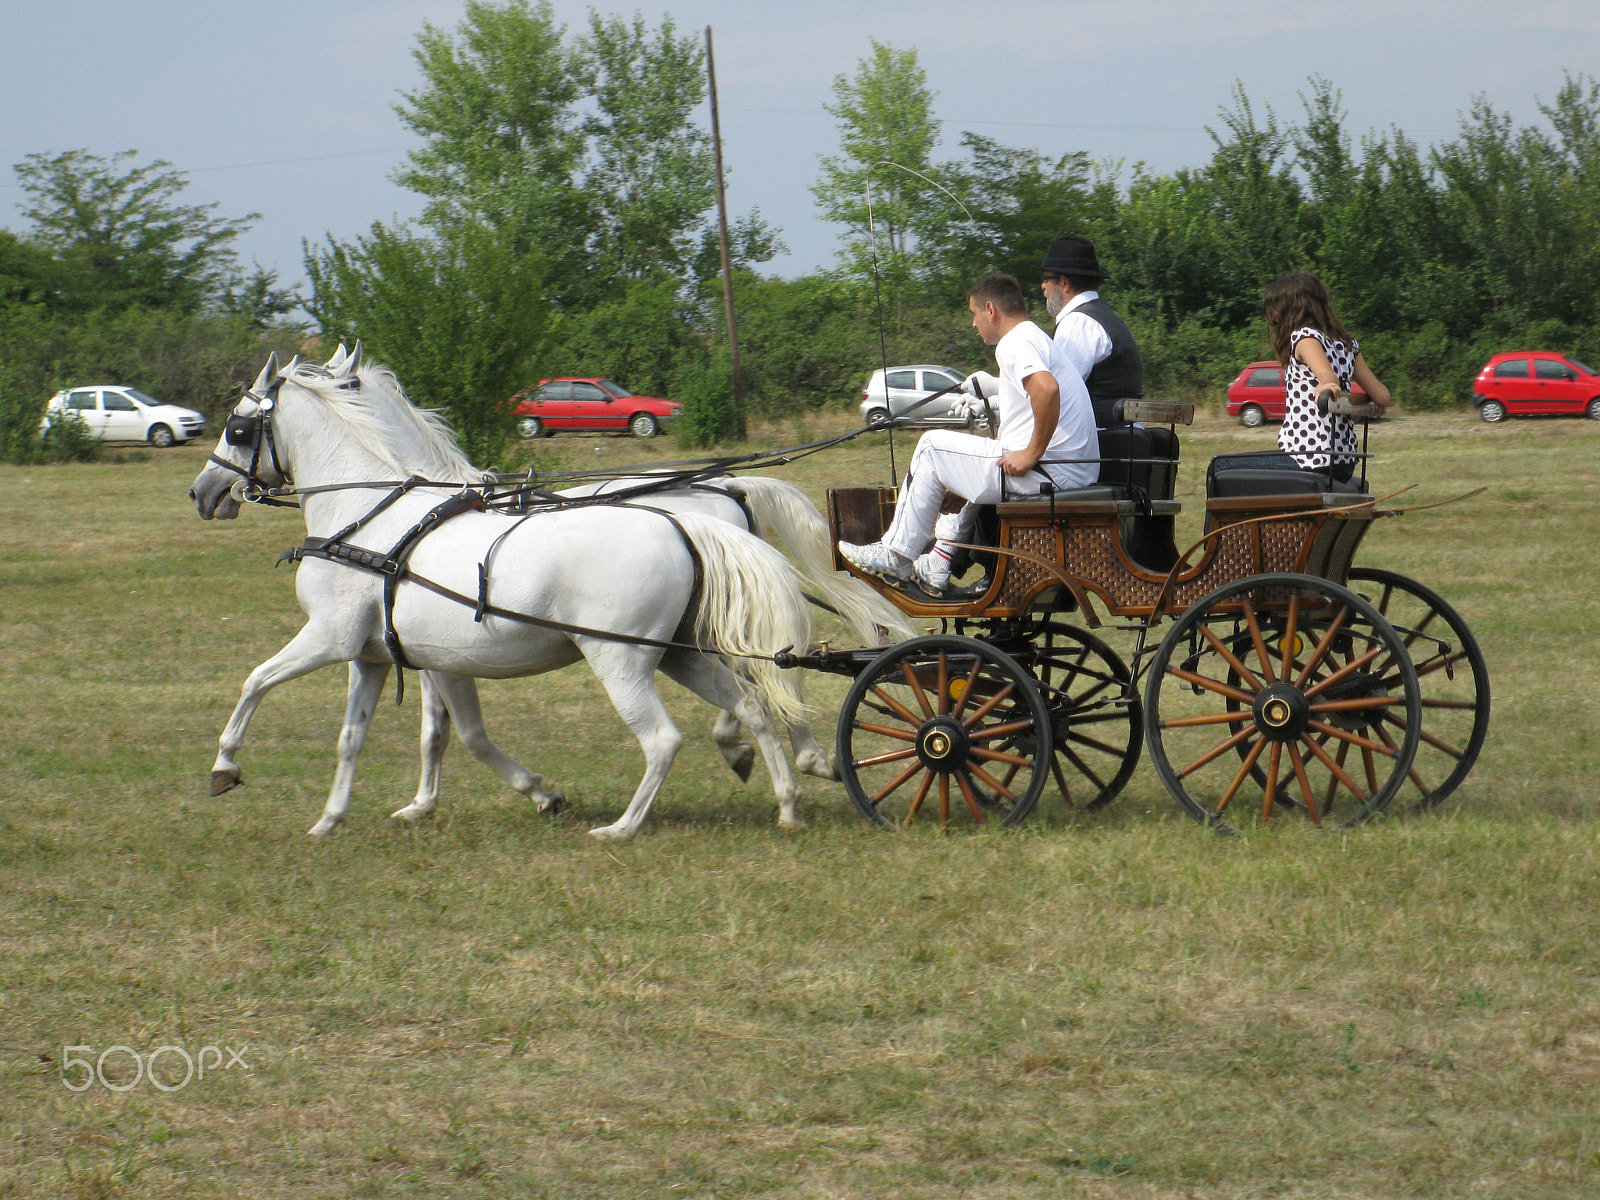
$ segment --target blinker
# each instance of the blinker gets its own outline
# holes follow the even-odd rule
[[[261,419],[259,415],[244,416],[234,415],[229,417],[225,425],[224,440],[231,446],[252,446],[256,444],[260,431]]]

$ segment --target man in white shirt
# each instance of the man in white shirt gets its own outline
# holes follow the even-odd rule
[[[1112,419],[1112,408],[1117,400],[1139,398],[1143,395],[1142,365],[1137,345],[1127,326],[1098,295],[1097,284],[1108,276],[1099,265],[1094,245],[1088,238],[1067,234],[1052,241],[1040,270],[1047,310],[1056,320],[1054,344],[1085,381],[1099,428],[1121,423]]]
[[[1057,353],[1048,335],[1027,317],[1021,290],[1014,277],[990,274],[974,284],[967,299],[973,325],[986,344],[994,346],[999,376],[995,402],[999,424],[996,440],[952,430],[930,430],[919,439],[891,522],[881,541],[867,545],[839,542],[840,555],[859,569],[894,582],[919,581],[932,590],[941,590],[947,578],[930,577],[919,557],[928,547],[947,491],[968,502],[961,515],[957,540],[969,540],[977,505],[1036,495],[1047,478],[1057,489],[1092,485],[1098,477],[1098,449],[1090,401],[1081,377]]]

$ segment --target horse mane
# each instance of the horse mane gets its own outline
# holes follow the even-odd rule
[[[358,444],[396,472],[397,477],[415,475],[437,482],[482,483],[483,473],[464,456],[447,421],[434,410],[418,408],[409,400],[391,369],[370,360],[359,368],[359,388],[349,388],[349,378],[340,379],[315,364],[299,364],[286,378],[316,396],[330,412],[346,426]]]

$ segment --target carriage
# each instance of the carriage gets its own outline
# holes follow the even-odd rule
[[[854,804],[874,822],[1022,822],[1051,783],[1070,806],[1098,809],[1119,794],[1146,745],[1158,776],[1183,808],[1207,826],[1229,829],[1240,814],[1298,811],[1318,826],[1359,824],[1405,797],[1414,806],[1437,804],[1462,781],[1481,750],[1489,716],[1488,672],[1471,631],[1444,599],[1407,577],[1352,565],[1371,522],[1389,513],[1373,495],[1306,472],[1279,454],[1224,455],[1209,465],[1204,536],[1180,554],[1175,539],[1178,424],[1192,421],[1192,406],[1129,400],[1122,424],[1101,433],[1099,484],[994,506],[986,536],[968,549],[990,564],[984,583],[963,596],[907,595],[826,556],[825,540],[875,541],[894,498],[883,488],[833,489],[826,523],[794,486],[758,521],[756,477],[724,479],[731,469],[779,465],[881,426],[778,452],[662,465],[629,482],[485,475],[468,464],[438,422],[413,407],[382,368],[362,370],[360,350],[323,365],[267,362],[190,491],[201,517],[233,517],[242,501],[301,503],[309,536],[280,559],[315,564],[295,584],[309,621],[284,649],[252,672],[219,743],[212,794],[240,783],[236,754],[254,709],[273,686],[337,660],[351,663],[350,697],[335,783],[313,835],[330,833],[348,811],[353,767],[377,693],[392,666],[424,672],[423,771],[417,799],[394,816],[414,820],[432,813],[445,729],[454,720],[470,750],[546,811],[561,797],[489,742],[471,677],[529,675],[587,658],[640,740],[648,767],[623,818],[590,832],[609,839],[635,833],[659,790],[679,741],[652,682],[660,669],[723,710],[714,736],[733,769],[749,774],[745,727],[768,760],[783,826],[797,827],[796,789],[773,720],[786,724],[801,769],[832,777],[779,667],[807,667],[853,678],[837,722],[837,771]],[[899,642],[847,650],[808,646],[801,581],[767,540],[776,534],[819,594],[834,596],[862,637],[899,624]],[[894,612],[939,621],[939,632],[917,637]],[[696,511],[708,493],[734,504],[732,515]],[[449,521],[451,538],[428,536]]]
[[[1127,783],[1145,746],[1161,782],[1184,811],[1219,831],[1288,811],[1326,828],[1364,823],[1397,803],[1427,807],[1449,795],[1470,771],[1486,735],[1490,706],[1487,670],[1476,640],[1457,612],[1430,588],[1396,573],[1353,565],[1358,548],[1376,520],[1400,510],[1382,508],[1358,475],[1349,485],[1304,470],[1275,452],[1219,456],[1207,471],[1204,536],[1181,554],[1175,545],[1177,425],[1192,423],[1193,405],[1128,400],[1121,415],[1132,424],[1102,431],[1099,485],[995,505],[973,550],[990,568],[979,586],[960,596],[915,595],[837,561],[913,619],[935,619],[940,631],[884,648],[815,648],[795,664],[853,677],[836,726],[840,776],[855,806],[873,822],[1022,822],[1051,785],[1068,805],[1091,810],[1107,805]],[[892,514],[892,488],[830,489],[827,512],[835,541],[877,541]],[[1367,407],[1336,398],[1333,410],[1366,421]]]

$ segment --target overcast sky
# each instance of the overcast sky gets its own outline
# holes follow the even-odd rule
[[[1297,119],[1309,74],[1320,73],[1341,89],[1353,134],[1397,126],[1425,145],[1453,136],[1461,115],[1480,92],[1522,125],[1538,119],[1537,103],[1552,100],[1566,71],[1600,74],[1600,0],[1364,0],[1304,5],[1258,0],[821,0],[679,0],[637,7],[653,27],[669,12],[682,33],[713,31],[731,211],[758,207],[791,249],[768,268],[790,276],[833,262],[839,230],[816,219],[810,191],[819,155],[837,152],[837,125],[823,110],[836,75],[853,74],[875,40],[918,50],[944,130],[938,157],[957,157],[964,129],[1056,156],[1073,150],[1163,172],[1208,160],[1208,134],[1235,81],[1285,119]],[[161,5],[115,0],[0,0],[0,164],[8,168],[33,152],[139,150],[139,162],[163,158],[190,176],[187,203],[219,202],[218,216],[263,215],[238,243],[243,261],[277,269],[286,283],[303,280],[301,241],[360,235],[374,221],[413,218],[420,205],[390,178],[414,142],[392,111],[399,94],[419,84],[412,52],[424,23],[452,30],[462,18],[463,0],[168,0]],[[0,225],[23,230],[14,173],[0,172]],[[552,0],[559,21],[579,30],[591,4]],[[636,7],[603,5],[599,11],[632,14]]]

